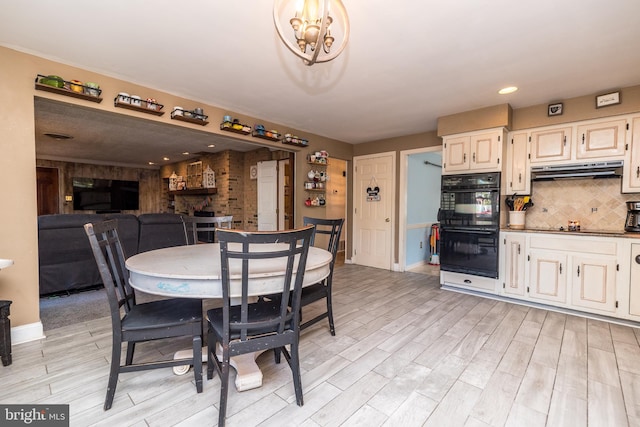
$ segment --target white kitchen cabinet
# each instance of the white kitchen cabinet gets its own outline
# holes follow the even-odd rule
[[[577,130],[578,141],[576,147],[576,159],[593,159],[618,158],[624,156],[625,152],[627,122],[626,118],[625,119],[609,120],[590,122],[582,125],[578,125]]]
[[[530,133],[530,163],[535,163],[571,160],[572,136],[573,127],[569,126],[566,127],[557,127],[535,130]]]
[[[526,286],[525,280],[526,238],[524,234],[507,233],[503,236],[504,250],[504,262],[503,293],[508,296],[517,296],[524,297]]]
[[[629,291],[629,314],[636,316],[640,316],[640,244],[631,244],[630,288]]]
[[[572,256],[572,304],[574,307],[615,313],[617,307],[616,300],[616,278],[617,262],[614,256],[606,255],[602,255],[597,257],[591,256]]]
[[[640,243],[632,244],[633,238],[618,238],[568,233],[548,233],[501,231],[500,272],[501,290],[499,295],[531,303],[543,304],[568,309],[614,317],[640,320]],[[629,268],[629,258],[632,264]]]
[[[635,117],[631,119],[631,133],[629,145],[629,150],[627,150],[627,155],[625,159],[623,171],[622,191],[623,193],[640,192],[640,117]]]
[[[506,179],[503,186],[503,194],[511,194],[515,193],[522,194],[530,194],[531,184],[531,174],[528,156],[528,134],[525,132],[515,132],[508,135],[507,148]]]
[[[567,284],[567,254],[565,253],[539,249],[530,249],[528,257],[529,261],[529,280],[528,293],[530,298],[551,302],[558,303],[562,305],[566,304]]]
[[[443,138],[443,174],[474,172],[488,172],[501,171],[505,151],[504,144],[506,133],[503,128],[488,130],[448,136]]]
[[[444,157],[443,166],[443,173],[447,173],[463,171],[469,171],[470,159],[469,153],[470,149],[470,136],[458,136],[456,137],[446,137],[443,141],[443,153]]]

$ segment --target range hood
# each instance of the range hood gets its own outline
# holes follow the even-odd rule
[[[623,160],[611,161],[590,162],[566,164],[541,166],[531,166],[531,180],[537,180],[570,179],[593,178],[601,178],[618,177],[622,176]]]

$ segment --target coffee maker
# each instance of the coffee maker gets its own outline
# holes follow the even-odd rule
[[[640,232],[640,201],[626,201],[627,207],[627,215],[625,225],[625,231],[632,232]]]

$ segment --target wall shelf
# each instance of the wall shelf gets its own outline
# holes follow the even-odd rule
[[[273,134],[270,136],[263,133],[258,133],[255,129],[252,133],[252,136],[255,137],[271,141],[278,142],[280,141],[281,137],[280,133]]]
[[[247,126],[250,130],[244,130],[244,126],[243,124],[243,129],[236,129],[232,127],[226,126],[225,127],[222,123],[220,126],[220,130],[235,133],[246,135],[250,134],[251,132],[251,127]]]
[[[164,111],[160,111],[164,106],[161,104],[148,102],[140,99],[141,106],[134,105],[130,103],[120,101],[121,95],[120,95],[114,99],[114,106],[119,108],[123,108],[155,115],[160,116],[164,115]],[[130,101],[132,97],[124,97],[129,99]],[[155,106],[155,109],[149,107],[151,106]]]
[[[74,84],[74,86],[82,86],[84,90],[89,91],[87,90],[97,91],[98,95],[96,96],[82,92],[76,92],[66,88],[65,87],[61,88],[45,84],[39,82],[39,80],[43,78],[47,78],[48,77],[43,75],[37,74],[35,81],[35,89],[48,92],[62,95],[85,100],[98,103],[102,102],[102,98],[100,97],[101,89],[97,88],[90,88],[86,86],[82,85]],[[73,83],[63,80],[65,85],[65,86],[69,86]]]
[[[217,194],[217,188],[199,188],[195,189],[180,190],[172,191],[168,191],[168,194],[173,196],[180,195],[186,196],[191,195],[200,195]]]
[[[302,143],[298,142],[288,141],[286,139],[282,139],[284,140],[281,140],[282,144],[295,146],[300,147],[307,147],[308,145],[308,143]]]
[[[208,116],[204,115],[199,115],[187,110],[174,110],[171,114],[171,119],[197,124],[204,126],[210,123],[206,120]],[[176,111],[182,111],[183,115],[176,114]],[[188,117],[184,115],[184,114],[188,114],[196,117]]]
[[[145,113],[152,114],[156,116],[160,116],[164,114],[164,111],[160,111],[165,106],[156,102],[151,102],[140,99],[140,105],[135,105],[131,103],[131,96],[117,95],[113,100],[113,107],[124,108],[128,110],[139,111]],[[123,102],[122,98],[126,98],[128,100]]]

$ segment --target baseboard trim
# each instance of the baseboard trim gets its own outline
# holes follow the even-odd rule
[[[13,327],[11,329],[11,340],[13,345],[24,343],[41,339],[46,338],[44,334],[42,322],[38,321],[39,322]]]

